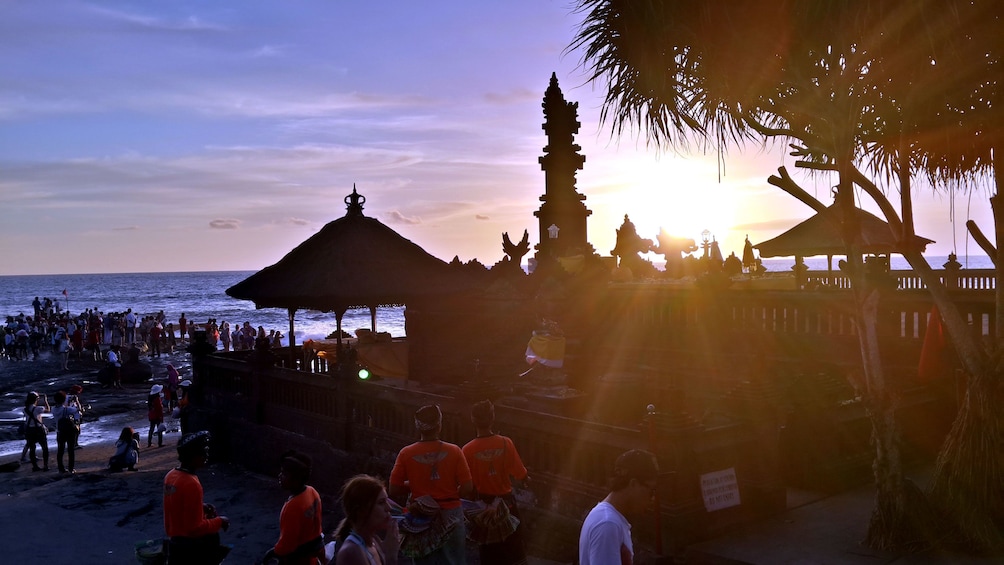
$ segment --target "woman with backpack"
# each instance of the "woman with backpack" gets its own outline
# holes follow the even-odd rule
[[[27,394],[25,401],[24,413],[25,417],[25,436],[30,455],[33,471],[49,471],[48,462],[47,430],[42,421],[42,414],[51,411],[45,395],[41,396],[45,407],[38,406],[39,394],[33,391]],[[36,448],[37,444],[41,444],[43,467],[38,466],[36,454]]]
[[[67,402],[67,392],[60,391],[55,394],[56,407],[52,409],[53,419],[56,423],[57,459],[58,470],[60,474],[68,472],[71,474],[75,473],[75,449],[81,416],[79,408]],[[64,468],[63,454],[68,450],[67,465]]]

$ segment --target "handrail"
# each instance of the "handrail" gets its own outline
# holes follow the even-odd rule
[[[943,269],[935,270],[941,282],[951,289],[982,291],[994,290],[996,277],[994,269],[963,269],[951,271]],[[832,271],[810,270],[805,272],[806,288],[827,288],[850,289],[850,279],[840,271]],[[889,270],[888,275],[896,280],[898,290],[926,290],[927,286],[916,272],[912,270]]]

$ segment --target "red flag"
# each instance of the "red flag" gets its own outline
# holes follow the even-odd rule
[[[942,324],[940,313],[935,304],[931,311],[921,351],[918,369],[918,377],[921,382],[929,382],[945,376],[947,371],[947,365],[945,352],[946,348],[946,341]]]

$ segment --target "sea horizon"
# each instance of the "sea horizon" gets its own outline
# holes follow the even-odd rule
[[[78,273],[40,273],[0,274],[0,278],[7,277],[49,277],[93,275],[149,275],[166,274],[170,275],[220,273],[255,273],[265,268],[256,269],[236,269],[195,271],[191,270],[137,271],[82,272]],[[966,268],[980,269],[987,268],[993,268],[993,262],[988,255],[980,253],[973,254],[957,253],[957,260]],[[780,257],[778,258],[762,258],[763,263],[769,267],[789,267],[794,265],[794,257]],[[943,263],[948,259],[948,254],[923,254],[933,268],[941,268]],[[895,254],[891,258],[892,269],[902,269],[904,265],[908,267],[906,260],[901,255]],[[804,257],[805,262],[812,269],[814,265],[825,264],[826,260],[825,256]],[[659,268],[665,266],[665,261],[656,261],[644,256],[643,259],[649,260]],[[840,255],[833,255],[833,263],[835,267],[838,260],[845,257]],[[526,273],[529,267],[528,263],[522,263],[522,268]]]

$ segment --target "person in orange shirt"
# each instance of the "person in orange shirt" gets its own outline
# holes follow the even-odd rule
[[[230,521],[226,516],[218,516],[214,505],[203,503],[203,489],[195,472],[207,463],[209,456],[210,435],[208,431],[199,431],[182,437],[177,446],[180,466],[168,472],[164,480],[163,498],[165,531],[169,539],[168,565],[218,565],[230,550],[220,544],[219,530],[228,530]]]
[[[519,513],[512,491],[510,477],[523,481],[528,479],[528,473],[511,438],[492,432],[495,417],[494,407],[490,400],[485,400],[472,405],[471,420],[477,430],[477,436],[462,448],[466,460],[471,471],[474,486],[481,501],[490,504],[499,497],[508,508],[510,514],[519,518]],[[484,565],[524,565],[527,561],[522,535],[523,527],[521,523],[514,532],[501,542],[479,545],[480,563]]]
[[[283,506],[280,515],[280,536],[274,547],[267,551],[262,562],[267,563],[274,558],[284,565],[319,565],[324,555],[324,545],[322,527],[322,509],[320,497],[316,490],[307,484],[311,470],[311,459],[307,455],[291,450],[280,456],[279,486],[291,495]]]
[[[415,413],[415,425],[421,435],[421,440],[402,448],[397,457],[391,473],[389,496],[396,502],[403,505],[410,491],[411,502],[408,506],[409,513],[413,515],[429,514],[427,500],[432,499],[439,510],[437,519],[442,519],[448,534],[434,543],[424,545],[422,551],[414,553],[415,564],[432,563],[443,563],[461,565],[466,563],[465,548],[465,531],[461,498],[471,499],[474,493],[470,470],[460,448],[456,445],[441,440],[442,416],[440,408],[435,405],[425,405]],[[409,546],[406,534],[403,549]]]

